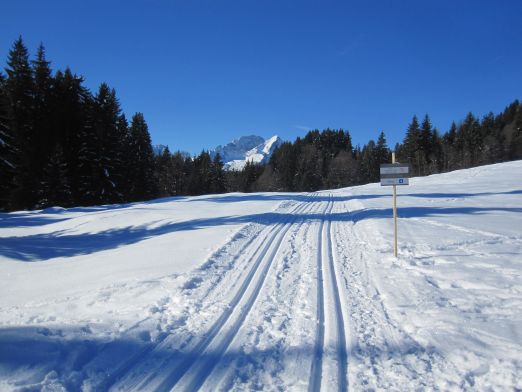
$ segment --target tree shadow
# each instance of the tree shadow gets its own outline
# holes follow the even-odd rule
[[[17,213],[16,215],[6,216],[2,216],[5,214],[0,214],[0,228],[28,227],[40,226],[44,226],[62,221],[68,220],[69,218],[42,216],[34,214],[23,214]]]
[[[286,363],[293,362],[309,364],[310,370],[303,372],[307,378],[301,381],[307,383],[312,363],[318,356],[312,341],[309,345],[294,347],[286,347],[278,345],[246,352],[239,350],[229,350],[223,356],[221,352],[172,350],[166,345],[151,341],[147,330],[135,337],[118,337],[110,340],[91,334],[87,327],[82,328],[87,332],[81,333],[77,327],[65,326],[42,327],[18,326],[0,328],[0,373],[6,383],[11,382],[19,388],[29,387],[36,390],[51,382],[64,387],[68,390],[81,390],[86,383],[96,390],[108,390],[124,377],[132,372],[137,379],[147,381],[147,377],[164,376],[164,381],[160,389],[170,390],[189,368],[196,363],[203,364],[201,377],[196,381],[201,385],[220,360],[224,363],[234,363],[245,372],[236,371],[237,376],[243,373],[243,382],[247,382],[252,373],[246,369],[258,368],[266,362],[272,369],[274,360],[284,359]],[[375,364],[381,360],[393,360],[399,362],[401,358],[413,355],[423,355],[436,352],[434,348],[425,348],[415,343],[402,342],[396,346],[388,344],[382,347],[356,345],[346,350],[348,357],[368,358],[370,363]],[[164,375],[153,373],[158,369],[163,369]],[[136,373],[139,369],[143,374]],[[416,368],[415,375],[419,375]]]
[[[69,257],[94,253],[140,242],[150,238],[181,231],[190,231],[219,226],[248,224],[252,223],[264,225],[271,225],[288,222],[319,221],[326,219],[325,215],[321,213],[301,213],[295,214],[283,212],[270,212],[264,213],[235,216],[225,216],[174,222],[157,221],[144,225],[116,228],[94,233],[68,234],[66,230],[24,236],[0,237],[0,254],[14,260],[28,262],[43,261],[58,257]],[[522,208],[493,207],[403,207],[398,210],[400,218],[412,218],[463,214],[470,215],[481,215],[498,212],[513,213],[522,213]],[[330,220],[336,222],[356,222],[368,219],[380,219],[392,217],[392,209],[367,208],[350,212],[331,213],[327,215]]]
[[[362,200],[385,197],[389,195],[370,194],[368,195],[332,195],[318,191],[319,192],[314,192],[312,198],[310,194],[298,193],[237,193],[229,194],[198,197],[196,201],[206,201],[210,202],[223,203],[247,201],[284,201],[307,202],[329,202],[327,201],[341,202],[358,199]]]
[[[317,191],[312,199],[307,194],[297,193],[237,193],[218,195],[189,197],[185,196],[176,196],[140,202],[84,207],[74,207],[70,208],[52,207],[41,211],[27,212],[23,211],[11,213],[0,213],[0,228],[44,226],[73,218],[74,216],[65,217],[61,216],[67,212],[88,214],[128,208],[138,209],[138,206],[159,205],[176,201],[183,201],[193,197],[195,201],[200,201],[220,203],[226,203],[252,201],[266,201],[325,202],[329,201],[342,202],[353,200],[364,200],[389,197],[389,194],[340,195],[330,195]],[[505,195],[515,195],[522,194],[522,190],[512,190],[504,192],[451,193],[402,193],[398,196],[422,198],[462,198],[482,196]]]
[[[522,194],[522,190],[510,190],[512,191],[498,192],[486,192],[464,193],[408,193],[400,194],[400,196],[416,197],[425,198],[458,198],[477,197],[484,196],[507,195],[515,195]]]

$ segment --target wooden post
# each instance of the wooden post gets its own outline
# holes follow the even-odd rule
[[[394,254],[396,258],[398,254],[398,250],[397,229],[397,200],[396,185],[393,185],[393,209],[394,229]],[[392,152],[392,163],[395,163],[395,152]]]

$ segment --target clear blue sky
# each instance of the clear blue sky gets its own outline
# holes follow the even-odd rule
[[[144,112],[154,143],[168,144],[171,150],[180,149],[195,153],[247,134],[256,134],[267,137],[277,134],[290,141],[312,128],[342,128],[350,130],[354,142],[362,144],[384,129],[390,145],[401,139],[413,114],[423,116],[427,111],[440,131],[447,131],[452,120],[461,120],[469,110],[481,116],[490,111],[497,113],[513,100],[522,98],[522,0],[349,1],[227,0],[83,0],[41,1],[4,1],[0,26],[0,55],[3,65],[12,42],[21,34],[33,55],[39,42],[43,42],[55,70],[68,66],[86,78],[86,85],[93,91],[103,80],[116,89],[124,111],[128,116],[137,111]]]

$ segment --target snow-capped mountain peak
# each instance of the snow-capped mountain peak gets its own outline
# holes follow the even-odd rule
[[[219,153],[224,163],[225,170],[242,170],[247,162],[260,163],[266,163],[269,159],[273,152],[283,141],[276,135],[266,140],[261,137],[253,135],[241,137],[223,146],[220,145],[213,150],[211,152],[212,157]]]

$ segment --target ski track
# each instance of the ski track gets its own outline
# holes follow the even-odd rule
[[[286,244],[272,263],[271,272],[251,313],[220,362],[201,389],[207,391],[238,391],[265,388],[270,384],[269,389],[280,390],[304,390],[308,383],[308,373],[305,369],[310,368],[314,351],[313,344],[308,344],[314,337],[306,338],[307,332],[303,333],[303,329],[312,332],[317,328],[317,321],[310,308],[307,298],[313,299],[315,292],[308,290],[317,283],[316,275],[317,269],[314,265],[316,258],[316,235],[308,236],[310,228],[320,226],[316,219],[307,219],[304,215],[287,235]],[[319,221],[324,222],[324,215],[331,209],[329,202],[324,209],[321,201],[310,207],[313,217],[322,216]],[[313,253],[307,252],[308,248],[315,248]]]
[[[348,387],[347,380],[347,357],[345,331],[343,314],[339,292],[339,285],[333,249],[331,214],[335,202],[331,194],[324,214],[324,218],[321,222],[318,236],[317,259],[317,329],[313,361],[311,370],[308,390],[312,392],[321,390],[326,391],[331,391],[335,390],[346,391]]]
[[[192,348],[187,348],[194,337],[190,336],[185,346],[181,345],[180,349],[190,350],[188,354],[184,355],[185,359],[180,359],[180,351],[175,351],[171,358],[163,359],[161,364],[151,371],[149,362],[154,361],[155,352],[163,350],[167,346],[166,341],[172,340],[176,335],[175,331],[168,331],[159,335],[154,344],[147,347],[142,351],[134,355],[101,383],[97,388],[103,390],[138,390],[145,388],[160,391],[170,390],[195,364],[196,360],[200,357],[223,329],[233,314],[240,313],[222,342],[226,349],[227,344],[233,337],[233,331],[238,329],[248,313],[262,284],[270,264],[264,265],[259,273],[260,266],[265,259],[271,260],[279,249],[271,245],[276,242],[280,245],[291,224],[287,217],[287,221],[265,227],[262,231],[246,237],[246,241],[234,257],[231,265],[242,258],[247,268],[250,259],[256,259],[249,271],[238,268],[239,272],[245,276],[240,287],[230,302],[225,306],[221,315]],[[238,272],[229,268],[215,281],[216,285],[198,296],[202,302],[214,292],[227,273]],[[198,361],[198,368],[206,368],[207,376],[212,367],[212,363],[215,359],[214,353],[204,361]],[[288,215],[298,213],[305,209],[309,203],[300,202],[291,209],[281,211]],[[258,280],[247,302],[240,303],[246,293],[254,284],[254,279]],[[146,367],[150,376],[145,378],[139,377],[141,367]],[[185,284],[190,287],[193,281],[197,283],[203,278],[195,276]],[[216,252],[218,260],[223,249],[230,244],[226,244],[221,250]],[[197,389],[198,385],[191,385],[190,390]],[[200,269],[205,270],[211,260]],[[310,195],[311,202],[315,195]],[[197,383],[205,381],[196,379]],[[237,241],[236,237],[231,242]]]
[[[309,230],[318,226],[316,217],[324,213],[321,202],[314,202],[309,213],[316,219],[308,219],[304,213],[298,223],[287,233],[284,246],[274,261],[259,297],[241,328],[219,363],[200,389],[207,391],[233,391],[256,390],[265,388],[282,391],[306,389],[313,348],[310,343],[313,339],[312,332],[316,329],[315,316],[315,293],[312,289],[316,284],[315,274],[316,270],[311,261],[315,259],[309,251],[315,244],[315,235],[308,237]]]
[[[176,378],[173,383],[169,383],[169,388],[159,390],[167,390],[176,386],[176,390],[191,391],[198,390],[209,376],[217,364],[225,354],[227,349],[238,332],[256,301],[277,255],[280,251],[283,240],[295,221],[295,217],[287,220],[284,224],[280,224],[278,230],[274,233],[258,256],[252,271],[260,273],[258,277],[248,276],[241,289],[237,294],[227,313],[222,316],[223,320],[218,320],[213,331],[207,337],[198,348],[195,355],[182,368],[185,373],[180,378]],[[303,202],[299,209],[293,212],[304,212],[310,206]],[[196,358],[201,358],[204,353],[209,351],[212,353],[196,362]],[[235,312],[235,320],[229,317]],[[238,306],[241,300],[242,304]]]

